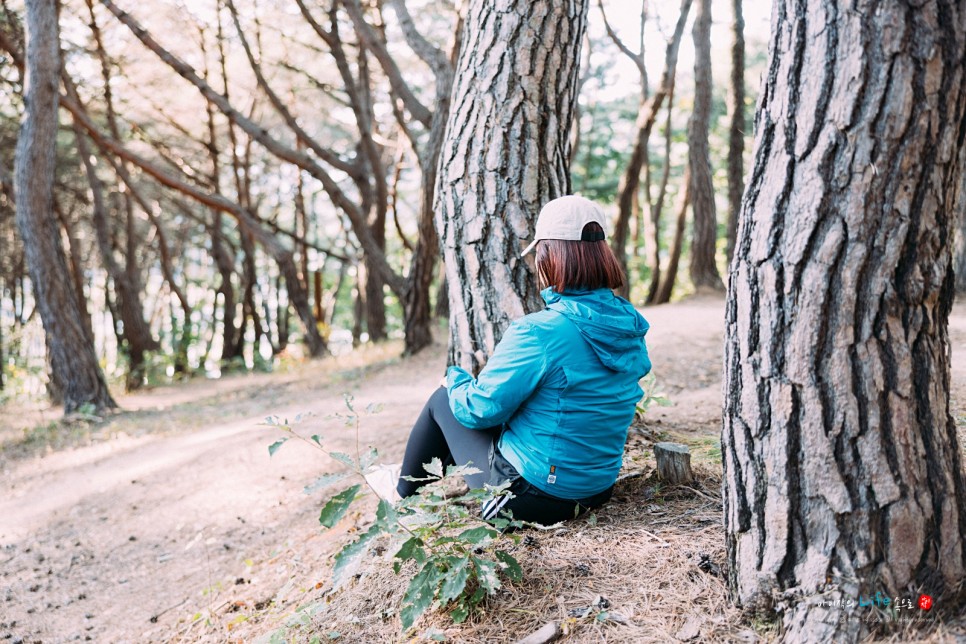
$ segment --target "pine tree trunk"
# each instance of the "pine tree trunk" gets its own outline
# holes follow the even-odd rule
[[[449,112],[453,80],[452,67],[436,71],[436,104],[431,122],[430,133],[424,154],[420,159],[421,173],[419,224],[419,237],[413,255],[407,284],[408,290],[404,300],[405,348],[406,354],[414,354],[432,343],[433,319],[431,305],[431,288],[439,253],[439,240],[434,223],[434,201],[440,155],[444,141],[446,123]]]
[[[133,263],[128,262],[127,270],[123,269],[115,257],[111,241],[109,216],[102,183],[96,172],[91,151],[79,125],[74,124],[75,140],[91,190],[92,204],[91,210],[96,241],[105,269],[113,283],[116,296],[116,312],[123,323],[123,340],[129,360],[126,389],[132,391],[140,388],[144,382],[145,370],[145,353],[159,347],[144,316],[144,309],[141,299],[140,280]],[[128,253],[136,252],[129,245]],[[129,237],[131,228],[129,224]]]
[[[745,61],[744,24],[742,10],[742,0],[732,0],[733,18],[733,36],[731,54],[731,90],[729,98],[730,117],[728,159],[727,164],[729,209],[728,222],[727,255],[729,264],[733,256],[737,235],[737,225],[744,186],[743,175],[743,162],[745,131],[745,90],[744,83]]]
[[[579,54],[587,19],[587,0],[564,3],[542,0],[493,3],[487,0],[473,0],[469,4],[440,164],[436,214],[449,290],[450,311],[450,361],[476,373],[483,366],[510,321],[538,308],[539,299],[535,277],[520,253],[533,233],[535,218],[546,201],[569,193],[569,134],[576,98]]]
[[[674,237],[669,252],[668,266],[664,272],[660,286],[657,290],[653,303],[658,304],[668,303],[671,298],[677,277],[678,269],[683,248],[684,236],[686,225],[687,211],[690,204],[690,169],[686,169],[685,174],[676,199],[674,209],[676,213]]]
[[[779,0],[773,13],[770,61],[756,115],[755,162],[745,195],[726,311],[725,408],[723,434],[725,517],[731,586],[744,606],[776,606],[783,617],[786,641],[855,641],[869,628],[869,609],[856,606],[858,596],[916,597],[922,591],[954,612],[966,575],[966,486],[949,398],[950,378],[948,320],[953,294],[950,243],[953,222],[949,208],[962,175],[964,117],[966,113],[966,7],[962,1],[930,0],[915,8],[861,1],[849,9],[832,2],[803,3]]]
[[[15,154],[16,218],[28,265],[34,294],[41,316],[50,353],[52,369],[61,385],[65,413],[70,413],[89,403],[97,410],[116,407],[99,366],[92,342],[81,324],[81,313],[71,282],[61,242],[60,229],[53,212],[52,184],[54,179],[60,75],[59,36],[56,0],[31,0],[26,6],[26,71],[24,89],[25,109]]]
[[[958,296],[966,295],[966,172],[962,172],[952,210],[954,214],[953,249],[953,264],[955,291]],[[960,162],[962,166],[966,168],[966,158],[962,158]],[[966,148],[961,151],[961,155],[966,157]]]
[[[629,222],[636,218],[640,208],[639,195],[642,171],[649,172],[648,145],[650,134],[664,100],[672,93],[680,44],[693,0],[682,0],[680,11],[673,34],[666,47],[664,67],[660,83],[654,95],[641,102],[635,124],[636,134],[630,157],[618,185],[618,211],[610,244],[624,272],[628,273],[626,246],[629,234]],[[621,292],[621,296],[628,297],[630,290],[630,274]],[[659,248],[652,248],[649,256],[653,259],[659,255]],[[646,74],[642,72],[642,82],[646,91]],[[649,179],[646,185],[650,205]]]
[[[712,92],[710,29],[711,25],[711,0],[698,0],[696,4],[696,14],[692,32],[695,49],[694,73],[695,77],[695,90],[694,107],[688,126],[689,164],[691,175],[690,197],[693,215],[690,274],[693,285],[698,290],[724,290],[715,259],[717,232],[717,219],[708,142]]]

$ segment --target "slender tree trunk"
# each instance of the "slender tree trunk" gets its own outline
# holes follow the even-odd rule
[[[732,30],[733,36],[731,54],[731,75],[729,144],[727,164],[729,209],[727,247],[727,256],[729,264],[733,256],[737,235],[737,226],[744,186],[743,173],[743,162],[745,131],[745,93],[744,82],[745,60],[744,23],[742,11],[742,0],[732,0],[733,20]]]
[[[453,73],[451,69],[437,73],[437,100],[431,124],[430,136],[420,162],[422,172],[420,188],[419,234],[408,278],[408,290],[403,302],[405,313],[405,352],[412,355],[432,343],[433,319],[431,305],[432,282],[439,254],[439,241],[434,224],[434,204],[438,165],[444,139],[445,129],[450,106]]]
[[[123,338],[129,361],[126,388],[130,391],[138,389],[142,386],[145,374],[145,353],[157,349],[158,345],[144,317],[144,307],[141,300],[140,280],[131,271],[123,269],[114,256],[107,208],[103,193],[103,186],[92,161],[92,152],[80,127],[74,123],[75,141],[87,176],[92,198],[92,215],[97,244],[105,269],[113,284],[116,295],[116,312],[123,323]],[[129,254],[134,249],[128,248]]]
[[[916,7],[860,1],[854,6],[779,0],[773,14],[769,65],[756,116],[755,161],[744,200],[726,310],[725,407],[723,434],[725,519],[731,585],[738,601],[748,607],[775,608],[783,618],[786,641],[856,641],[869,629],[868,609],[856,606],[858,596],[916,597],[923,592],[954,614],[966,579],[966,485],[949,398],[950,377],[948,321],[953,295],[950,248],[951,204],[962,178],[966,91],[966,7],[962,1],[930,0]]]
[[[629,223],[633,217],[641,182],[641,173],[647,161],[647,148],[650,134],[664,100],[672,88],[679,48],[692,2],[692,0],[682,0],[679,15],[674,32],[666,47],[664,67],[659,87],[650,99],[643,101],[639,110],[636,123],[637,133],[631,155],[618,186],[618,213],[611,241],[611,246],[623,269],[627,272],[627,257],[626,248],[629,232]],[[626,297],[629,292],[630,281],[629,278],[621,293]],[[710,111],[710,88],[709,86],[708,108]],[[644,75],[642,82],[647,82]]]
[[[695,90],[694,107],[688,126],[689,164],[691,175],[690,199],[692,204],[693,224],[690,271],[691,280],[696,290],[709,289],[719,291],[724,289],[716,264],[715,255],[717,236],[717,219],[708,140],[712,92],[710,29],[711,25],[711,0],[698,0],[693,31],[695,50],[694,74],[695,78]]]
[[[60,239],[59,227],[53,213],[52,192],[55,164],[60,72],[59,35],[56,0],[32,0],[26,6],[26,69],[24,89],[25,109],[15,154],[16,217],[30,273],[32,286],[45,331],[53,370],[63,388],[64,413],[71,413],[88,403],[98,410],[117,407],[107,388],[90,338],[83,329],[77,297],[73,290]]]
[[[647,258],[651,273],[645,304],[655,304],[662,278],[662,274],[660,250],[662,237],[661,230],[661,222],[670,174],[671,164],[671,147],[673,135],[672,118],[674,91],[674,80],[672,76],[672,81],[668,96],[665,125],[665,141],[663,159],[663,168],[657,197],[652,205],[648,216],[649,224],[647,228],[652,241],[648,246],[650,253]]]
[[[534,220],[544,202],[569,193],[569,137],[576,96],[579,55],[587,20],[587,0],[564,3],[538,0],[500,5],[484,0],[470,1],[452,94],[453,98],[441,155],[436,214],[449,288],[451,341],[449,361],[475,372],[483,366],[510,321],[538,308],[537,283],[527,263],[519,256],[533,230]]]
[[[675,204],[676,222],[674,236],[669,253],[669,259],[667,268],[663,273],[662,282],[655,295],[653,304],[664,304],[670,301],[676,281],[680,259],[682,255],[687,212],[690,204],[690,170],[686,170],[684,178]]]
[[[364,264],[360,262],[356,268],[356,285],[354,290],[353,307],[353,324],[351,333],[354,347],[359,346],[362,340],[362,335],[364,331],[364,326],[366,306],[365,297],[365,289],[364,285],[366,277],[366,272]]]

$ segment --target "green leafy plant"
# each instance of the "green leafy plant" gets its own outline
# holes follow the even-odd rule
[[[466,466],[443,466],[438,458],[424,465],[427,477],[418,480],[426,482],[418,494],[393,503],[380,498],[374,521],[363,534],[343,547],[334,559],[333,583],[337,588],[348,579],[360,558],[377,537],[387,535],[396,549],[392,566],[395,573],[411,572],[412,576],[402,599],[400,614],[403,631],[408,631],[423,613],[431,609],[446,609],[455,623],[462,623],[484,598],[495,593],[505,580],[518,581],[523,577],[522,567],[507,549],[508,542],[516,543],[521,537],[506,531],[525,525],[508,515],[484,521],[477,513],[482,504],[496,496],[510,495],[507,484],[476,489],[453,495],[446,492],[455,480],[480,471]],[[292,424],[273,415],[265,423],[283,431],[284,436],[267,447],[271,456],[290,439],[298,439],[323,452],[342,466],[342,472],[324,475],[306,487],[307,492],[315,491],[350,476],[360,481],[339,491],[324,504],[319,517],[320,524],[329,530],[339,523],[356,501],[365,495],[366,488],[376,493],[365,476],[373,471],[378,455],[373,447],[362,448],[359,441],[360,413],[356,411],[351,395],[344,395],[349,413],[334,416],[355,429],[356,449],[354,455],[328,450],[319,434],[304,437],[292,427],[303,419],[297,416]],[[379,406],[369,405],[363,413],[367,415],[380,412]]]
[[[636,406],[636,412],[641,415],[645,414],[652,405],[663,406],[671,406],[672,402],[664,393],[659,391],[656,377],[652,371],[642,378],[639,383],[643,391],[643,396]]]

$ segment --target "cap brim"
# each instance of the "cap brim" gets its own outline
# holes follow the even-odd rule
[[[539,240],[535,240],[523,250],[520,256],[522,257],[528,254],[529,253],[534,249],[537,244]]]

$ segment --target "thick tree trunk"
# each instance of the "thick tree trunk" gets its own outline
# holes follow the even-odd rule
[[[16,217],[30,273],[34,294],[46,334],[53,370],[62,389],[65,414],[88,404],[99,410],[116,407],[99,366],[92,342],[83,329],[77,297],[72,288],[62,246],[59,228],[53,213],[52,200],[58,115],[60,64],[56,0],[32,0],[26,6],[26,71],[24,89],[25,109],[15,154]]]
[[[711,23],[711,0],[698,0],[693,31],[695,54],[694,70],[695,78],[694,107],[688,126],[689,164],[691,175],[690,197],[693,215],[690,274],[693,285],[698,290],[723,290],[724,286],[719,275],[715,259],[717,235],[717,220],[708,141],[712,93],[710,31]]]
[[[953,250],[953,268],[956,294],[961,297],[966,294],[966,170],[961,175],[952,210],[954,215]],[[966,147],[961,152],[961,166],[966,168]]]
[[[744,83],[745,61],[744,24],[742,9],[742,0],[732,0],[733,19],[732,30],[733,36],[731,54],[731,91],[729,97],[729,107],[730,115],[728,160],[727,164],[729,209],[727,247],[727,256],[729,264],[733,256],[737,235],[737,225],[744,186],[743,177],[743,162],[745,131],[745,90]]]
[[[950,377],[948,323],[953,288],[950,267],[951,203],[961,177],[966,90],[966,7],[962,1],[926,1],[916,8],[862,1],[849,9],[832,2],[803,3],[779,0],[773,13],[770,62],[756,116],[755,160],[742,211],[726,313],[725,410],[723,433],[725,519],[731,584],[738,601],[747,606],[779,607],[789,641],[854,641],[869,627],[868,610],[857,607],[857,596],[915,597],[922,591],[953,611],[966,576],[966,487],[949,399]]]
[[[538,308],[538,292],[533,273],[519,254],[532,234],[536,215],[546,201],[569,193],[569,134],[576,98],[579,53],[587,20],[587,0],[564,3],[543,0],[497,4],[484,0],[474,0],[469,4],[440,164],[436,214],[449,289],[450,309],[450,361],[476,373],[484,364],[510,321]]]

